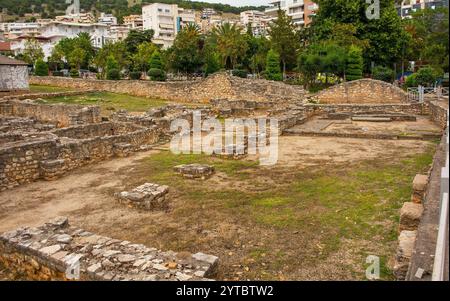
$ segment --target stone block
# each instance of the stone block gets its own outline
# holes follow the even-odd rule
[[[212,176],[212,175],[215,171],[214,167],[209,165],[201,164],[186,164],[188,165],[183,165],[175,166],[174,168],[175,172],[176,172],[187,178],[199,178],[203,180],[204,180]]]
[[[411,202],[405,202],[402,207],[400,211],[400,220],[399,231],[408,230],[417,230],[424,209],[422,204],[415,203]]]
[[[117,194],[116,193],[116,197],[120,202],[136,208],[148,210],[164,210],[168,207],[166,197],[169,191],[169,187],[164,185],[160,185],[151,183],[146,183],[138,187],[137,187],[130,191],[124,191]]]
[[[428,176],[426,175],[417,174],[414,179],[413,182],[413,189],[416,191],[420,191],[424,192],[426,190],[428,183]]]
[[[398,244],[395,261],[394,269],[394,273],[395,277],[399,280],[404,280],[406,276],[409,266],[410,260],[412,255],[417,234],[417,231],[403,230],[400,234],[398,240]]]

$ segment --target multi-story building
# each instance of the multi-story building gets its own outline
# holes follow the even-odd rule
[[[109,27],[108,32],[106,39],[107,42],[117,42],[125,40],[129,33],[131,29],[127,26],[123,25],[114,25]]]
[[[98,23],[105,24],[111,26],[116,25],[118,24],[117,19],[114,15],[110,14],[101,13],[100,17],[98,19]]]
[[[276,20],[277,16],[278,9],[285,11],[288,16],[292,17],[294,24],[300,27],[306,26],[310,24],[319,7],[317,4],[310,0],[271,0],[271,6],[265,10],[271,21]]]
[[[245,11],[240,14],[240,22],[241,24],[244,28],[244,30],[247,30],[249,26],[251,27],[253,35],[256,36],[265,36],[267,33],[268,20],[269,20],[268,16],[263,12],[254,10],[249,10],[251,11]]]
[[[93,23],[97,22],[95,16],[91,13],[77,13],[75,14],[69,14],[61,16],[56,16],[55,19],[56,21],[61,22],[81,23]]]
[[[124,25],[131,29],[135,30],[139,30],[143,29],[143,22],[142,15],[128,15],[130,16],[125,16],[123,17],[123,21]]]
[[[212,16],[216,15],[217,13],[214,9],[210,8],[205,8],[202,10],[201,17],[203,19],[208,19]]]
[[[178,5],[174,5],[158,3],[147,5],[142,7],[143,29],[147,30],[151,29],[154,30],[154,36],[153,43],[160,45],[164,48],[168,48],[172,46],[177,33],[188,23],[195,23],[195,11],[191,10],[186,10],[178,7]]]
[[[449,7],[449,0],[404,0],[397,7],[396,6],[398,15],[402,17],[403,18],[411,18],[412,14],[415,12],[420,10],[429,8],[430,9],[434,9],[442,7]]]
[[[42,25],[42,24],[37,22],[34,22],[30,23],[0,23],[0,31],[4,32],[4,34],[5,38],[9,39],[13,39],[23,35],[34,36],[36,36],[40,34],[40,29]]]

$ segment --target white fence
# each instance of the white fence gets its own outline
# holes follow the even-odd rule
[[[446,96],[447,98],[449,95],[449,90],[450,89],[437,86],[438,87],[426,87],[421,86],[417,87],[409,88],[407,90],[408,97],[408,101],[411,102],[423,102],[426,96],[427,97],[436,97],[439,99]]]
[[[448,264],[447,260],[448,260],[449,245],[448,241],[449,221],[449,112],[447,109],[447,121],[445,149],[446,153],[446,160],[445,167],[442,168],[441,175],[441,191],[440,195],[441,199],[440,208],[440,215],[439,228],[434,261],[432,280],[435,281],[443,281],[449,276],[445,274],[445,269]]]

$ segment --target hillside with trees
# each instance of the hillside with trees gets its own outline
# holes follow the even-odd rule
[[[140,13],[142,5],[160,2],[158,3],[178,4],[180,7],[185,8],[200,10],[204,8],[212,8],[219,12],[237,14],[246,10],[264,10],[264,7],[255,7],[251,6],[243,7],[236,7],[224,4],[217,4],[202,2],[196,2],[181,0],[143,0],[141,5],[136,5],[132,7],[128,7],[128,0],[81,0],[80,3],[82,11],[87,12],[99,13],[100,12],[111,13],[120,18],[126,15]],[[1,0],[1,8],[6,9],[9,15],[14,15],[18,17],[22,17],[27,13],[40,13],[43,18],[51,18],[64,12],[68,5],[65,0]]]

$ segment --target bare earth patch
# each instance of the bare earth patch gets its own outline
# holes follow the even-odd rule
[[[218,256],[221,260],[219,279],[251,279],[300,280],[325,279],[365,279],[365,257],[371,254],[381,256],[383,267],[383,279],[391,279],[389,260],[395,251],[396,221],[401,204],[410,196],[412,179],[416,173],[427,171],[435,145],[431,142],[297,137],[280,137],[280,161],[275,167],[261,167],[251,158],[241,161],[225,160],[204,156],[176,156],[166,151],[148,151],[129,158],[117,159],[81,169],[55,182],[37,182],[0,193],[0,232],[27,225],[38,225],[58,215],[68,216],[72,224],[103,235],[144,244],[166,250],[196,252],[200,251]],[[141,211],[118,204],[112,194],[147,182],[170,185],[169,211]],[[205,181],[186,179],[173,172],[173,166],[188,163],[213,164],[218,172],[211,178]]]

